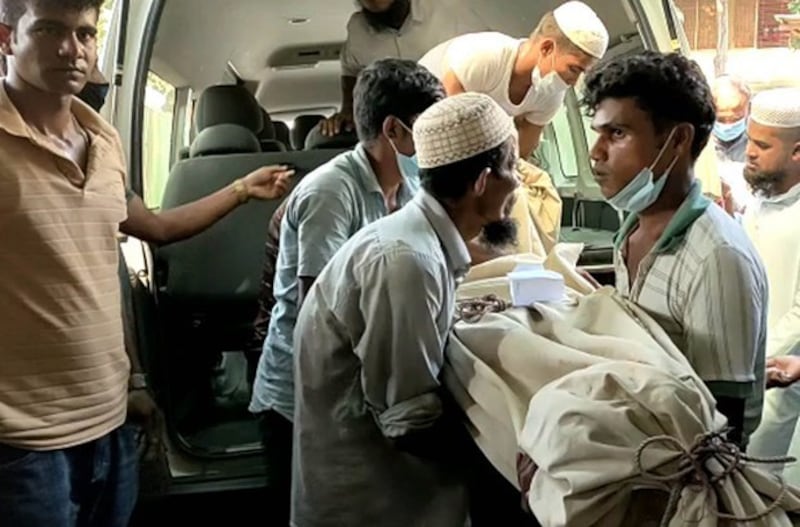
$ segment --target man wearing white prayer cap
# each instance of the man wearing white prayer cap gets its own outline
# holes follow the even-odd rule
[[[747,132],[749,140],[746,152],[745,178],[755,193],[755,203],[746,210],[743,223],[765,265],[769,287],[767,356],[768,376],[771,382],[780,384],[785,368],[785,356],[800,355],[800,88],[781,88],[761,92],[753,98]],[[778,456],[787,455],[800,413],[800,385],[768,391],[765,400],[762,422],[752,439],[750,451],[757,455]]]
[[[471,445],[462,424],[443,399],[440,378],[446,340],[454,313],[456,284],[469,268],[470,256],[465,242],[504,219],[507,201],[518,184],[513,172],[516,156],[516,134],[512,119],[488,96],[473,93],[455,96],[436,103],[418,117],[413,128],[422,189],[413,201],[400,210],[363,228],[341,247],[319,275],[300,310],[294,332],[295,378],[295,430],[293,450],[292,525],[299,527],[367,526],[398,527],[415,526],[460,527],[466,524],[468,515],[461,443]]]
[[[527,159],[538,145],[543,128],[553,119],[563,103],[568,88],[575,85],[581,75],[606,53],[609,37],[606,27],[594,11],[584,3],[572,0],[561,5],[553,11],[545,14],[528,39],[520,39],[496,32],[472,33],[456,37],[433,48],[419,61],[442,81],[448,95],[470,91],[488,94],[510,115],[514,118],[519,131],[520,156]]]

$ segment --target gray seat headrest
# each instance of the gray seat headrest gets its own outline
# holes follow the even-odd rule
[[[326,149],[349,149],[354,147],[358,142],[358,137],[354,131],[348,132],[341,132],[335,136],[329,137],[323,135],[320,126],[316,126],[308,133],[305,143],[305,150]]]
[[[246,128],[255,134],[260,134],[264,127],[264,120],[263,111],[253,95],[244,86],[232,85],[217,85],[205,89],[200,95],[196,104],[195,113],[195,125],[198,133],[211,126],[222,124],[235,124]]]
[[[270,140],[276,140],[276,132],[274,124],[268,112],[262,108],[261,111],[262,115],[263,125],[261,132],[256,135],[261,141]]]
[[[190,148],[190,154],[191,158],[205,156],[244,153],[257,153],[261,151],[259,140],[254,133],[244,127],[233,124],[219,124],[205,129],[198,134]]]
[[[275,130],[275,139],[283,143],[287,148],[291,148],[291,134],[288,126],[285,122],[281,121],[273,121],[273,125]]]
[[[310,131],[324,119],[323,115],[312,114],[314,115],[300,115],[295,118],[291,137],[292,147],[296,150],[304,150],[306,138]]]

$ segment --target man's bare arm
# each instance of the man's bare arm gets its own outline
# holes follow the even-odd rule
[[[193,236],[205,230],[228,214],[248,198],[265,199],[275,199],[283,196],[288,189],[288,180],[294,172],[282,166],[271,166],[258,169],[243,178],[240,190],[232,186],[224,188],[204,198],[157,214],[149,210],[139,196],[133,196],[128,202],[128,217],[120,226],[121,232],[151,243],[161,245],[176,242]]]
[[[342,95],[340,111],[329,118],[321,121],[321,131],[324,136],[330,137],[338,134],[342,131],[353,131],[353,109],[354,105],[353,94],[356,82],[356,77],[350,76],[341,76],[341,89]]]
[[[528,159],[533,153],[539,145],[542,132],[544,128],[543,126],[533,124],[523,118],[516,120],[517,127],[519,135],[519,154],[522,159]]]
[[[450,96],[462,93],[466,91],[461,82],[456,75],[452,70],[448,70],[445,74],[442,80],[442,83],[445,89],[447,96]]]

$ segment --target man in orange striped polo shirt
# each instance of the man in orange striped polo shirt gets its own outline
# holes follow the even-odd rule
[[[286,174],[277,169],[256,179],[262,183],[256,188],[253,178],[230,187],[156,221],[141,210],[141,200],[126,200],[124,156],[117,132],[77,98],[96,62],[96,25],[102,0],[0,0],[0,50],[7,59],[7,75],[0,83],[0,299],[0,523],[17,527],[126,527],[135,503],[137,484],[134,436],[124,426],[128,395],[129,361],[124,348],[118,268],[117,229],[166,242],[197,233],[250,197],[276,197],[284,193]]]

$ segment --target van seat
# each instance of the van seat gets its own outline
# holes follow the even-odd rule
[[[196,157],[245,153],[257,153],[261,151],[261,145],[255,135],[248,129],[235,124],[218,124],[204,129],[197,135],[190,148],[190,157]]]
[[[288,126],[286,122],[280,121],[273,121],[273,125],[275,130],[275,139],[279,141],[285,145],[288,149],[292,149],[291,140],[291,134]]]
[[[340,133],[332,137],[328,137],[322,134],[321,126],[315,126],[308,134],[305,141],[305,150],[328,149],[351,149],[355,147],[358,142],[358,137],[354,131],[348,132],[340,131]]]
[[[319,114],[307,114],[305,115],[300,115],[295,118],[291,137],[292,147],[296,150],[304,150],[306,139],[311,130],[319,124],[325,117]]]
[[[254,201],[240,207],[206,231],[190,239],[163,247],[153,248],[154,282],[161,311],[166,318],[164,326],[173,337],[172,344],[184,348],[191,345],[183,331],[192,333],[192,342],[208,351],[233,351],[245,349],[252,334],[252,322],[256,312],[268,222],[282,200]],[[161,210],[174,208],[201,198],[230,184],[254,169],[267,165],[289,164],[296,170],[292,186],[308,173],[341,153],[336,150],[219,155],[190,158],[175,164],[166,183]]]
[[[234,85],[216,85],[207,88],[201,92],[197,101],[195,111],[195,126],[198,133],[211,126],[222,124],[237,124],[246,128],[256,135],[261,133],[265,125],[261,107],[255,98],[244,86]]]

